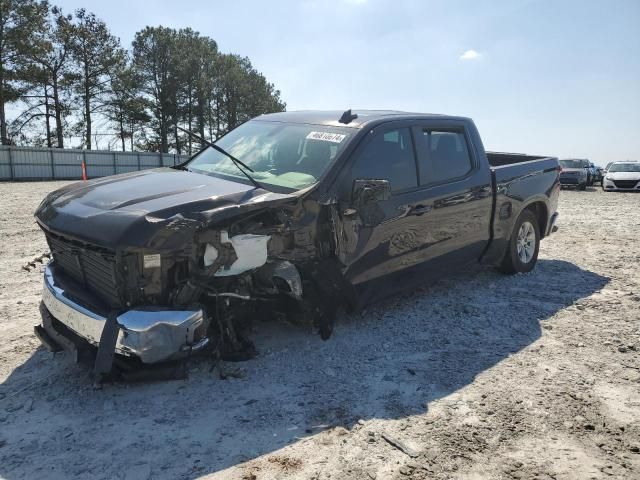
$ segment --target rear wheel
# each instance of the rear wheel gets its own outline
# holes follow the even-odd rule
[[[540,242],[540,233],[538,220],[531,210],[525,210],[520,215],[516,221],[514,227],[508,246],[508,248],[500,268],[503,273],[511,274],[529,272],[535,267],[538,255]]]

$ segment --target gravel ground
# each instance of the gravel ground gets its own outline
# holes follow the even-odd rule
[[[253,334],[261,354],[253,361],[226,365],[241,377],[220,380],[204,361],[192,364],[188,380],[141,384],[117,384],[93,391],[86,367],[75,365],[69,355],[46,353],[33,334],[41,291],[41,274],[21,271],[21,266],[47,248],[31,214],[44,194],[64,183],[0,184],[0,326],[0,477],[9,479],[140,478],[303,479],[434,478],[438,479],[531,478],[547,479],[640,478],[640,194],[562,191],[560,231],[543,242],[537,267],[532,273],[510,277],[479,268],[372,307],[361,314],[341,317],[332,338],[325,343],[300,327],[260,323]]]

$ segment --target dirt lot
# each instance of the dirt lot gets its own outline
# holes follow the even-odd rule
[[[371,308],[361,314],[341,317],[333,337],[327,343],[298,327],[261,323],[254,332],[260,355],[252,361],[226,366],[240,371],[240,377],[222,380],[209,372],[209,362],[193,363],[189,380],[131,385],[110,385],[93,391],[86,368],[73,363],[69,355],[47,353],[31,333],[37,318],[42,275],[20,271],[23,263],[46,250],[44,240],[31,215],[44,194],[63,183],[0,184],[0,467],[0,478],[83,478],[213,478],[236,479],[537,478],[541,479],[640,478],[640,194],[562,191],[560,232],[543,242],[538,266],[533,273],[508,278],[490,270],[478,269]]]

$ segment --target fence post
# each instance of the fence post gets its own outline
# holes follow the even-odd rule
[[[115,151],[112,151],[111,153],[113,160],[113,174],[116,175],[117,173],[117,167],[116,162],[117,164],[116,155]]]
[[[87,170],[88,170],[86,159],[86,151],[84,148],[82,151],[82,155],[83,175],[83,180],[85,180],[85,182],[88,178]]]
[[[137,168],[139,172],[141,169],[141,164],[140,153],[138,152],[136,152],[137,162]]]
[[[15,179],[14,170],[13,159],[11,146],[9,144],[8,148],[9,164],[10,168],[10,172],[11,180],[13,180]]]
[[[51,172],[51,176],[52,180],[55,180],[55,175],[54,160],[53,149],[49,149],[50,159]]]
[[[161,152],[158,153],[159,157],[158,156],[159,160],[159,165],[157,166],[162,167],[163,165],[163,153]]]

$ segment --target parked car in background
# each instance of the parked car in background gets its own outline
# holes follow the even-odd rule
[[[587,159],[566,159],[569,160],[573,160],[579,163],[581,167],[585,170],[587,177],[587,183],[586,181],[587,186],[591,186],[594,184],[596,172],[595,171],[595,165]]]
[[[583,161],[578,159],[565,159],[559,161],[561,167],[560,180],[561,186],[574,186],[583,191],[586,189],[589,181],[587,169],[585,169]]]
[[[603,168],[599,166],[595,166],[595,175],[594,184],[599,182],[601,186],[604,176],[604,170]]]
[[[616,162],[609,162],[604,168],[602,174],[603,172],[603,179],[612,164]]]
[[[611,164],[602,183],[602,187],[604,191],[640,191],[640,162],[635,162],[627,161],[625,162],[615,162]]]
[[[595,177],[595,167],[589,160],[583,159],[581,160],[580,160],[583,166],[587,172],[587,185],[589,186],[593,186]]]
[[[588,160],[586,161],[587,167],[589,180],[588,183],[589,186],[592,186],[599,182],[598,172],[597,168],[594,163]]]

